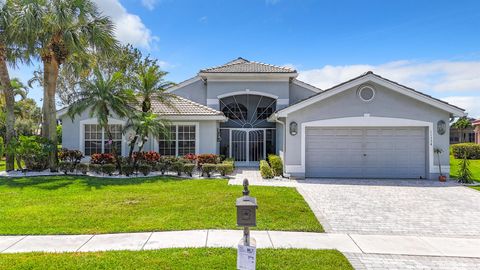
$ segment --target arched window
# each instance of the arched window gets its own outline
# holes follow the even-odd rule
[[[225,106],[222,110],[222,111],[225,115],[227,117],[230,119],[237,120],[243,120],[247,119],[247,116],[248,112],[246,107],[242,104],[233,103],[229,103],[229,104]]]

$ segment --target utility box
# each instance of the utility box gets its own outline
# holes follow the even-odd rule
[[[239,198],[236,200],[237,216],[237,226],[246,227],[252,227],[256,226],[256,209],[258,208],[256,198],[251,197],[247,195],[243,195],[245,196]]]

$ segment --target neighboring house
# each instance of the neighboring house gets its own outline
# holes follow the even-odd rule
[[[221,66],[201,70],[196,76],[167,90],[180,97],[175,110],[159,104],[154,104],[155,112],[161,117],[172,121],[171,141],[160,138],[150,138],[146,150],[158,151],[163,155],[182,155],[188,153],[215,153],[234,158],[239,166],[256,165],[270,153],[280,154],[285,164],[285,175],[294,177],[403,178],[430,178],[438,174],[438,161],[432,152],[437,146],[445,151],[440,158],[443,172],[449,173],[449,135],[448,124],[452,117],[464,116],[464,110],[369,72],[324,91],[297,79],[298,73],[291,69],[238,58]],[[63,124],[63,147],[79,149],[88,154],[104,151],[105,134],[96,126],[96,119],[89,119],[87,113],[70,121],[64,111],[58,112]],[[118,133],[117,138],[122,150],[122,155],[126,153],[129,135]],[[112,124],[120,126],[125,121],[121,119],[112,119]]]
[[[465,143],[470,143],[475,142],[475,133],[473,123],[476,120],[472,118],[468,118],[468,119],[472,124],[472,126],[462,130],[454,127],[450,125],[450,144]]]
[[[475,138],[475,143],[480,144],[480,119],[477,120],[472,123],[472,124],[474,128]]]

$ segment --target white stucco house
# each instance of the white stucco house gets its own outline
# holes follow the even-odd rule
[[[284,161],[285,175],[293,177],[384,178],[431,178],[437,176],[439,161],[443,172],[449,173],[449,133],[448,124],[451,118],[464,115],[464,110],[455,106],[369,72],[328,89],[323,90],[296,79],[299,73],[292,69],[238,58],[223,65],[201,70],[197,75],[170,88],[168,92],[178,96],[174,101],[174,109],[157,102],[153,104],[154,113],[171,121],[171,141],[155,135],[150,138],[145,150],[154,150],[163,155],[183,155],[189,153],[215,153],[235,158],[237,165],[252,166],[271,153],[279,154]],[[105,134],[96,124],[96,119],[89,118],[87,113],[71,120],[64,109],[57,113],[63,124],[63,147],[82,150],[87,156],[93,153],[108,151],[105,147]],[[124,155],[127,151],[129,134],[122,134],[121,125],[125,124],[125,119],[110,119],[116,134],[116,143]],[[439,159],[434,154],[434,148],[440,148],[444,150]]]

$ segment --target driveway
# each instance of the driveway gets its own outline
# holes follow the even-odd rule
[[[480,237],[480,192],[456,184],[452,182],[444,183],[428,180],[323,180],[312,180],[298,181],[298,190],[304,197],[327,232],[365,234],[380,234],[430,236],[468,237]]]

